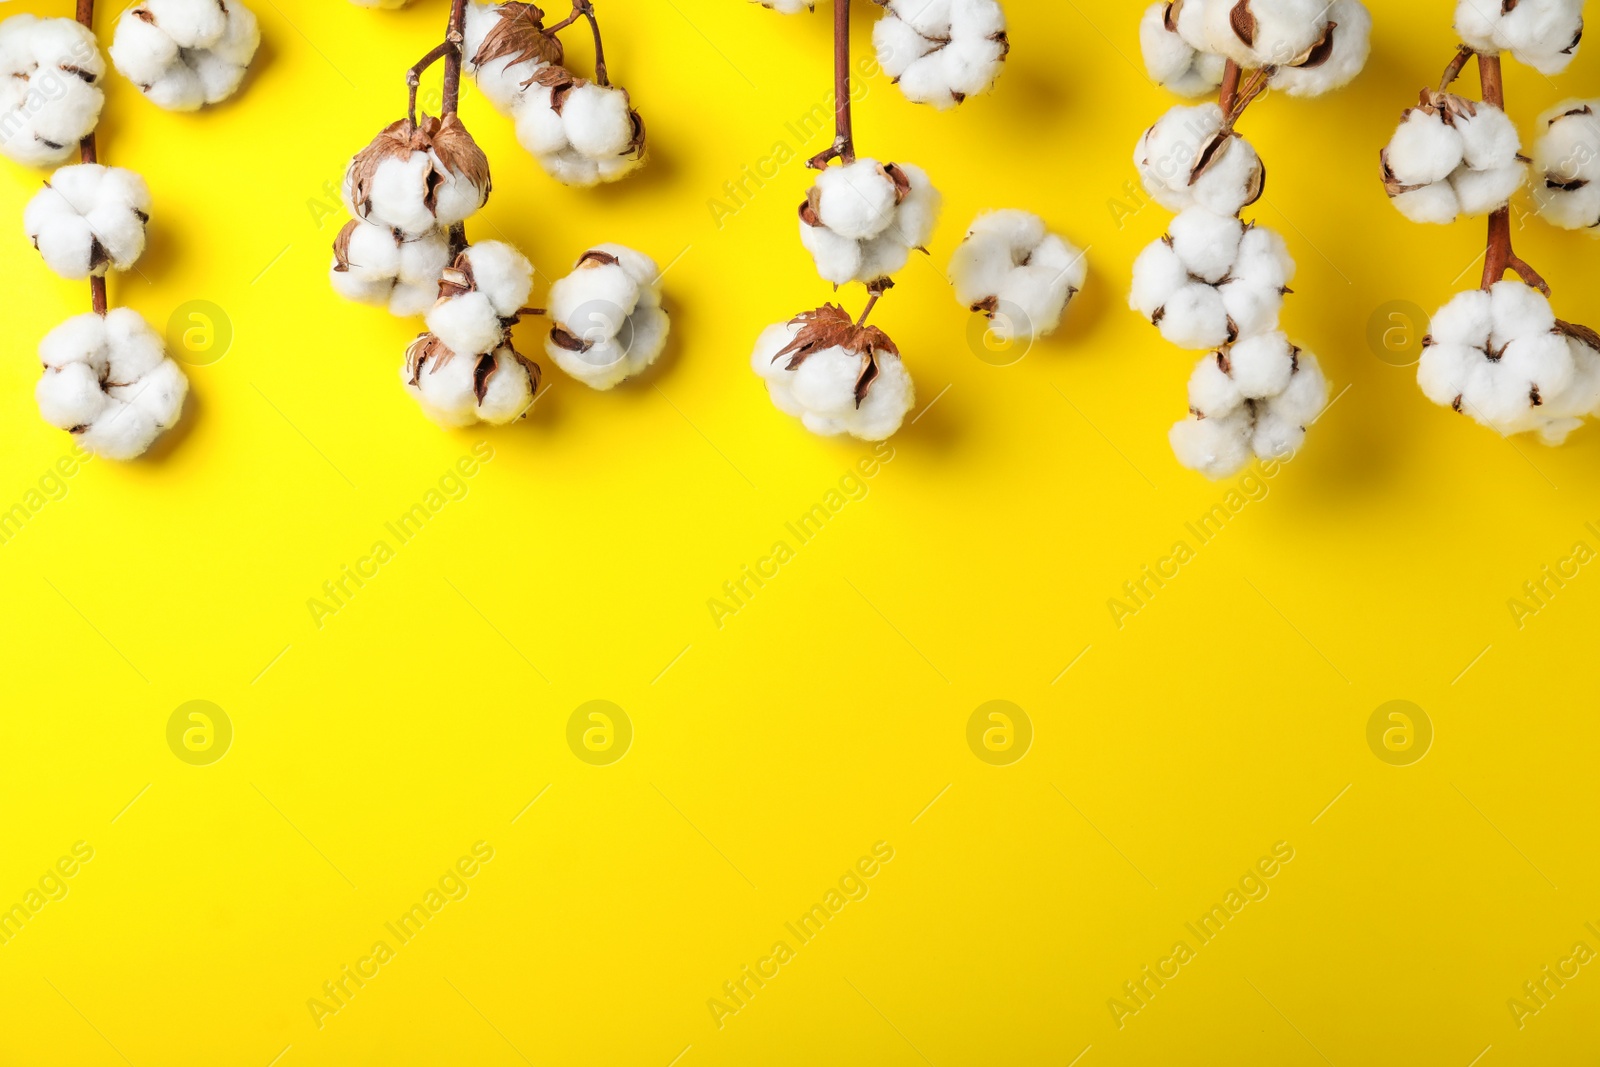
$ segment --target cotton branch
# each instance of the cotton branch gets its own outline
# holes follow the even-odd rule
[[[836,136],[833,146],[808,161],[808,167],[823,170],[831,160],[837,158],[847,165],[856,162],[854,142],[850,74],[850,0],[835,0],[834,8],[835,94]]]
[[[1224,78],[1219,91],[1219,104],[1224,114],[1225,129],[1231,130],[1249,105],[1265,92],[1275,71],[1273,67],[1263,67],[1251,71],[1247,79],[1243,78],[1244,71],[1230,59],[1225,66]]]
[[[91,274],[90,279],[92,308],[95,314],[104,317],[108,310],[107,283],[104,275]],[[98,162],[97,144],[94,130],[92,129],[80,142],[80,161],[84,164],[94,164]],[[76,0],[76,20],[93,33],[94,0]]]
[[[610,86],[604,55],[602,36],[591,0],[574,0],[572,12],[567,18],[551,26],[544,32],[553,35],[574,24],[581,17],[589,22],[593,35],[595,48],[595,82],[602,86]]]
[[[442,117],[448,117],[457,114],[458,108],[463,59],[462,50],[464,31],[466,0],[452,0],[452,4],[445,42]]]
[[[409,91],[408,118],[414,128],[417,124],[417,103],[418,91],[422,75],[435,63],[452,50],[452,44],[447,40],[434,48],[421,59],[408,71],[407,80]]]
[[[1550,288],[1541,275],[1514,252],[1510,224],[1510,204],[1490,214],[1482,288],[1487,290],[1502,279],[1508,269],[1517,273],[1525,283],[1549,296]],[[1499,55],[1478,53],[1477,57],[1484,102],[1503,110],[1505,106],[1501,60]]]

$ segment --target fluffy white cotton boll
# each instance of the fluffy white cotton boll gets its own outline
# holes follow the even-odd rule
[[[469,246],[443,273],[438,301],[426,312],[427,327],[451,352],[471,356],[492,352],[500,346],[531,292],[533,271],[531,263],[519,251],[504,242],[486,241]]]
[[[466,220],[485,204],[491,186],[488,160],[455,115],[444,120],[425,115],[414,128],[406,118],[393,123],[350,161],[341,191],[347,208],[354,217],[416,237]]]
[[[518,140],[552,177],[567,185],[588,186],[617,180],[641,166],[647,153],[644,122],[624,89],[588,82],[553,64],[537,68],[534,83],[521,92],[512,105]]]
[[[405,317],[425,314],[437,300],[442,272],[450,263],[449,242],[444,230],[434,230],[417,237],[408,237],[392,229],[353,219],[342,229],[335,243],[335,253],[329,279],[340,294],[358,302],[386,307],[393,315]]]
[[[1224,121],[1220,107],[1216,103],[1174,107],[1141,137],[1133,157],[1146,190],[1161,204],[1176,213],[1196,204],[1218,215],[1234,215],[1260,197],[1266,177],[1258,154],[1241,136],[1221,134]]]
[[[1248,464],[1252,456],[1250,439],[1253,427],[1247,413],[1241,410],[1228,417],[1216,418],[1202,418],[1193,415],[1175,424],[1169,432],[1169,441],[1180,464],[1213,480],[1220,480],[1237,473]]]
[[[1504,207],[1526,178],[1528,165],[1519,157],[1520,140],[1513,122],[1493,105],[1435,93],[1432,104],[1410,109],[1381,155],[1385,188],[1395,207],[1414,222],[1445,224],[1462,215],[1484,215]]]
[[[1565,229],[1582,229],[1600,237],[1600,112],[1600,101],[1567,100],[1539,116],[1537,127],[1542,132],[1532,148],[1533,196],[1539,214],[1552,224]]]
[[[542,68],[562,62],[564,55],[559,39],[544,32],[543,18],[538,8],[519,3],[495,4],[471,0],[465,11],[463,68],[496,109],[511,116],[525,89]]]
[[[131,459],[145,452],[161,433],[179,421],[188,383],[178,365],[166,357],[161,337],[134,311],[116,308],[103,317],[90,313],[72,318],[45,336],[39,350],[44,371],[35,392],[44,421],[74,434],[82,446],[101,457],[120,460]]]
[[[1272,332],[1243,341],[1201,359],[1189,382],[1190,417],[1174,426],[1168,437],[1181,464],[1217,480],[1241,470],[1252,457],[1283,459],[1300,449],[1307,428],[1327,405],[1327,383],[1315,356],[1292,345],[1282,333]]]
[[[820,174],[816,182],[817,211],[822,225],[849,239],[866,240],[882,232],[892,222],[899,199],[899,192],[895,180],[877,160],[863,158],[851,164],[828,168]]]
[[[1514,3],[1487,2],[1483,0],[1456,0],[1455,29],[1464,42],[1478,51],[1489,53],[1508,51],[1519,61],[1547,75],[1559,74],[1568,66],[1577,52],[1583,31],[1582,0],[1520,0]]]
[[[787,414],[798,417],[809,431],[823,436],[850,435],[866,440],[883,440],[897,431],[914,403],[914,385],[901,360],[881,332],[866,329],[851,336],[847,345],[824,346],[821,342],[801,349],[803,358],[795,368],[789,366],[796,346],[806,344],[808,328],[802,320],[836,312],[835,325],[848,324],[849,317],[837,309],[821,309],[788,322],[769,327],[758,337],[751,359],[753,369],[765,382],[774,405]],[[864,371],[874,363],[878,372],[863,397],[856,392]]]
[[[1370,55],[1372,20],[1369,12],[1361,0],[1334,0],[1327,10],[1328,34],[1305,61],[1297,65],[1279,67],[1271,77],[1270,86],[1297,97],[1315,97],[1347,85],[1362,71]]]
[[[1460,132],[1453,125],[1443,122],[1438,113],[1415,107],[1407,111],[1386,149],[1388,169],[1403,185],[1423,185],[1445,180],[1463,163],[1465,149]]]
[[[1205,5],[1204,22],[1209,50],[1217,52],[1247,68],[1291,65],[1303,59],[1323,37],[1329,17],[1329,0],[1239,0],[1236,4],[1215,0]]]
[[[412,344],[401,372],[402,383],[430,420],[447,429],[481,424],[504,425],[525,417],[538,393],[539,369],[506,344],[475,357],[457,355],[442,347],[437,337],[424,335]]]
[[[61,163],[76,151],[80,140],[95,129],[103,103],[102,79],[106,66],[91,32],[70,18],[43,19],[30,15],[17,15],[0,22],[0,153],[21,164],[44,167]]]
[[[1043,220],[1028,212],[1002,209],[979,216],[952,257],[949,270],[958,302],[991,318],[991,330],[1002,342],[1042,337],[1056,330],[1072,297],[1081,290],[1088,274],[1084,252],[1047,230]]]
[[[548,301],[553,327],[546,342],[546,352],[567,373],[595,389],[609,389],[653,364],[664,349],[671,323],[661,304],[658,266],[652,258],[620,245],[604,244],[585,252],[572,273],[553,284]]]
[[[798,212],[801,243],[812,254],[820,275],[837,286],[852,281],[869,282],[892,275],[904,267],[913,248],[924,248],[935,230],[943,198],[922,169],[910,164],[884,164],[864,158],[854,163],[824,170]]]
[[[1295,266],[1280,235],[1194,206],[1173,219],[1171,233],[1147,247],[1134,263],[1130,306],[1151,320],[1171,344],[1190,349],[1213,348],[1276,329],[1284,293]]]
[[[147,184],[135,172],[92,164],[80,164],[59,168],[27,205],[24,214],[25,231],[50,268],[62,277],[75,280],[106,273],[109,269],[126,271],[144,251],[151,199]]]
[[[1009,51],[1005,17],[998,0],[879,0],[887,10],[874,28],[874,44],[879,64],[910,100],[944,110],[989,90],[998,78]]]
[[[1140,39],[1142,55],[1151,80],[1177,94],[1189,97],[1203,96],[1215,91],[1222,81],[1226,64],[1225,58],[1215,53],[1197,50],[1180,32],[1177,22],[1169,25],[1174,5],[1168,2],[1156,2],[1146,9],[1140,24]],[[1178,8],[1180,21],[1187,12],[1199,13],[1201,5],[1187,2]]]
[[[236,92],[261,42],[258,21],[252,11],[236,0],[145,0],[125,10],[118,22],[110,52],[113,64],[153,102],[167,110],[188,111],[224,100]]]

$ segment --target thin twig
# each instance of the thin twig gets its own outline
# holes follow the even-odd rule
[[[1219,103],[1224,115],[1231,114],[1238,89],[1242,71],[1239,65],[1231,59],[1226,62],[1223,79],[1219,89]]]
[[[809,160],[808,167],[820,170],[825,168],[832,159],[839,159],[846,166],[856,161],[853,127],[850,73],[850,0],[834,0],[835,100],[836,136],[831,147]]]
[[[445,42],[447,48],[443,86],[442,118],[457,115],[463,58],[462,53],[466,0],[452,0],[452,4]]]
[[[107,283],[103,274],[90,274],[91,303],[94,313],[103,317],[107,314],[108,308]],[[89,133],[81,139],[79,147],[80,163],[85,164],[96,164],[99,160],[95,133],[92,128]],[[93,33],[95,0],[76,0],[76,21]]]
[[[1524,282],[1548,296],[1551,288],[1536,270],[1515,254],[1511,232],[1509,203],[1489,216],[1482,287],[1486,291],[1503,279],[1508,270],[1516,272]],[[1478,53],[1477,58],[1484,102],[1503,110],[1505,106],[1504,87],[1500,55]]]
[[[407,81],[409,93],[408,117],[413,128],[417,125],[417,98],[421,77],[432,65],[452,50],[452,44],[447,40],[434,48],[415,64],[407,73]]]
[[[1441,79],[1438,91],[1442,93],[1458,78],[1476,51],[1468,45],[1461,44],[1456,55],[1445,69]]]

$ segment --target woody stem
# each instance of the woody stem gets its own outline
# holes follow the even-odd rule
[[[545,33],[553,35],[576,23],[581,18],[587,19],[590,24],[594,39],[596,59],[595,65],[596,75],[595,81],[602,86],[610,86],[604,55],[602,36],[593,7],[592,0],[574,0],[572,12],[568,17],[548,28]]]
[[[1460,75],[1475,52],[1469,45],[1461,44],[1456,55],[1445,69],[1440,82],[1439,92],[1444,92]]]
[[[413,128],[417,123],[417,102],[418,90],[422,74],[441,58],[451,51],[452,44],[447,40],[434,48],[415,64],[407,73],[407,81],[409,92],[408,117]]]
[[[1547,296],[1551,293],[1548,284],[1536,270],[1515,254],[1511,235],[1510,208],[1509,204],[1491,214],[1489,220],[1482,288],[1487,290],[1502,279],[1508,270],[1516,272],[1525,283],[1539,290]],[[1498,54],[1481,54],[1477,54],[1483,101],[1503,111],[1505,104],[1501,60]]]
[[[808,160],[807,166],[813,169],[824,170],[830,161],[837,158],[847,165],[856,162],[853,129],[852,106],[850,84],[850,0],[836,0],[834,10],[835,100],[836,136],[832,146]]]
[[[91,300],[93,312],[103,317],[107,314],[108,304],[106,279],[103,274],[90,276]],[[89,133],[80,140],[80,161],[84,164],[94,164],[98,162],[97,142],[92,128]],[[94,0],[76,0],[76,21],[93,32]]]
[[[1240,66],[1231,59],[1226,62],[1223,79],[1220,85],[1219,94],[1219,104],[1225,116],[1231,114],[1237,93],[1242,72]]]
[[[867,319],[875,307],[882,295],[882,291],[872,287],[869,291],[869,298],[856,324],[858,326],[864,325]]]
[[[445,68],[443,84],[442,118],[457,115],[463,58],[462,53],[466,0],[452,0],[452,4],[445,42]]]

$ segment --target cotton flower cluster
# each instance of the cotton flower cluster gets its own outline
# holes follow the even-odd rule
[[[873,0],[886,10],[874,28],[873,38],[879,64],[910,100],[943,110],[961,103],[970,96],[988,91],[999,77],[1010,49],[1004,12],[997,0]]]
[[[911,250],[925,246],[935,227],[943,199],[922,169],[910,164],[885,164],[863,157],[855,162],[824,169],[799,210],[801,242],[814,258],[820,276],[838,286],[853,281],[872,282],[889,276],[906,266]]]
[[[1181,348],[1198,350],[1217,347],[1277,330],[1282,300],[1296,267],[1281,236],[1269,229],[1193,206],[1175,217],[1166,235],[1146,248],[1134,263],[1130,305],[1157,326],[1166,340]]]
[[[23,215],[26,233],[51,269],[64,278],[77,280],[106,273],[108,269],[128,270],[144,251],[151,196],[144,179],[132,171],[93,164],[79,164],[59,168],[28,204]]]
[[[1175,213],[1197,205],[1219,215],[1233,215],[1260,199],[1265,183],[1265,170],[1255,148],[1228,127],[1221,109],[1215,102],[1199,105],[1174,107],[1143,134],[1135,150],[1134,161],[1146,190],[1162,205]]]
[[[1538,213],[1550,223],[1564,229],[1585,230],[1600,237],[1600,112],[1600,101],[1568,100],[1545,112],[1538,120],[1538,127],[1544,131],[1533,146],[1533,194]]]
[[[884,440],[897,431],[914,402],[914,386],[893,342],[878,328],[856,325],[842,307],[828,305],[767,328],[758,339],[752,354],[752,367],[765,381],[773,403],[784,413],[798,417],[809,431],[826,437],[847,434],[866,440]]]
[[[564,372],[596,389],[607,390],[652,365],[664,349],[671,322],[661,304],[658,266],[652,258],[618,244],[601,244],[580,255],[573,272],[554,283],[549,294],[549,313],[553,324],[545,345],[547,353]]]
[[[1434,316],[1419,367],[1418,381],[1427,398],[1469,416],[1504,435],[1536,431],[1547,445],[1560,445],[1585,417],[1600,413],[1600,338],[1593,331],[1558,321],[1544,295],[1519,281],[1504,280],[1489,289],[1459,293]]]
[[[238,89],[261,41],[257,17],[239,0],[144,0],[122,12],[109,53],[116,68],[157,105],[168,110],[189,111],[227,99]]]
[[[990,318],[992,332],[1001,341],[1031,340],[1055,331],[1072,297],[1081,290],[1088,272],[1084,253],[1052,232],[1038,216],[1019,210],[1002,210],[978,216],[948,266],[958,302]]]
[[[36,396],[44,421],[75,435],[83,447],[104,458],[124,460],[143,454],[159,435],[178,421],[187,391],[187,380],[176,363],[166,357],[161,337],[135,312],[121,307],[103,316],[89,313],[73,317],[46,335],[39,348],[44,372],[36,387]]]
[[[1294,96],[1317,96],[1348,84],[1364,66],[1370,52],[1371,16],[1359,0],[1173,0],[1146,8],[1140,26],[1141,49],[1151,79],[1183,96],[1200,96],[1217,88],[1223,77],[1225,62],[1231,59],[1244,69],[1271,68],[1270,85]]]
[[[1447,224],[1462,216],[1486,215],[1505,206],[1527,177],[1528,162],[1520,156],[1520,138],[1514,124],[1501,108],[1447,93],[1428,93],[1424,104],[1407,110],[1399,127],[1380,155],[1385,188],[1395,207],[1414,222]]]
[[[1560,73],[1568,66],[1577,52],[1583,31],[1582,0],[1456,0],[1455,29],[1463,41],[1477,51],[1492,54],[1507,50],[1520,62],[1548,75]]]
[[[44,18],[24,14],[0,21],[0,153],[21,164],[40,167],[58,165],[76,150],[80,140],[95,129],[103,104],[102,80],[106,67],[91,31],[70,18]]]
[[[532,289],[533,266],[513,246],[495,240],[469,245],[443,273],[438,299],[426,316],[429,332],[419,337],[408,352],[401,378],[428,416],[445,428],[484,422],[500,425],[525,416],[537,392],[539,370],[513,350],[509,330],[518,318]]]
[[[567,185],[588,186],[619,180],[643,164],[646,153],[646,128],[626,89],[580,78],[562,66],[565,55],[560,41],[544,29],[542,11],[532,3],[481,4],[474,1],[468,7],[463,53],[467,58],[465,68],[494,106],[514,120],[518,140],[551,176]]]
[[[1169,440],[1180,463],[1213,479],[1225,478],[1246,466],[1253,455],[1265,459],[1284,459],[1302,447],[1306,427],[1327,405],[1327,382],[1314,356],[1291,345],[1284,334],[1275,331],[1243,340],[1200,361],[1189,382],[1190,416],[1172,427]]]
[[[452,260],[446,232],[436,228],[414,237],[392,228],[352,218],[343,228],[334,243],[334,259],[330,275],[334,290],[349,299],[386,308],[398,317],[423,315],[437,299],[441,275]]]

